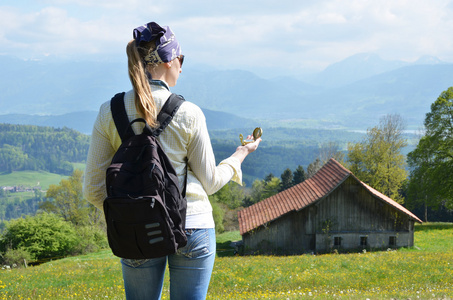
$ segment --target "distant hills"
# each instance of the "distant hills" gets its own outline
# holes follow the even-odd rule
[[[422,57],[413,63],[395,60],[391,61],[383,60],[377,54],[364,53],[360,53],[347,58],[344,60],[331,65],[321,72],[305,79],[308,82],[310,82],[316,85],[330,87],[338,87],[346,85],[368,78],[404,67],[414,65],[430,65],[445,64],[436,57],[426,56]]]
[[[97,115],[97,111],[80,111],[59,115],[38,115],[16,114],[10,114],[0,115],[0,123],[27,125],[48,126],[58,128],[67,127],[78,131],[85,134],[91,134],[94,122]],[[239,128],[239,124],[246,128],[248,127],[253,129],[256,124],[254,121],[231,114],[203,109],[206,119],[207,125],[210,130],[226,129],[231,128]]]
[[[96,118],[97,112],[95,111],[82,111],[78,112],[74,112],[61,115],[38,115],[16,114],[10,114],[0,115],[0,123],[27,125],[48,126],[52,127],[57,128],[67,127],[78,131],[85,134],[91,134],[94,122]]]
[[[359,54],[327,67],[324,71],[304,79],[285,77],[266,79],[247,71],[239,70],[217,70],[187,65],[173,91],[184,95],[186,99],[199,105],[205,112],[209,129],[244,128],[258,123],[273,126],[297,126],[325,128],[365,129],[376,125],[380,116],[391,113],[399,113],[406,120],[409,128],[416,129],[422,125],[425,115],[441,92],[453,85],[453,64],[446,64],[433,57],[425,57],[414,63],[395,61],[386,61],[373,54]],[[52,60],[44,61],[25,61],[7,56],[0,56],[1,69],[0,74],[0,122],[74,128],[84,133],[90,133],[99,106],[117,92],[128,90],[130,85],[127,75],[126,62],[88,61],[73,62]]]

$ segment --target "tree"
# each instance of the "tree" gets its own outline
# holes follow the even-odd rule
[[[417,201],[424,202],[426,206],[437,207],[443,203],[448,209],[453,209],[453,87],[451,87],[444,91],[431,106],[431,112],[426,114],[424,125],[425,127],[425,134],[420,140],[415,150],[408,154],[408,163],[411,169],[410,174],[410,180],[408,186],[408,198],[412,204]]]
[[[344,153],[340,151],[340,147],[338,143],[330,141],[321,145],[319,149],[318,156],[313,162],[308,165],[307,169],[306,178],[310,178],[316,174],[323,166],[325,164],[332,158],[333,158],[343,165],[344,161]],[[303,173],[303,168],[302,171]],[[305,178],[305,173],[304,176]]]
[[[276,177],[271,173],[269,173],[266,177],[265,175],[264,182],[267,183],[269,182],[274,178]]]
[[[232,213],[227,214],[229,211],[238,209],[244,202],[244,189],[235,182],[229,182],[218,191],[214,194],[209,196],[209,200],[210,200],[213,211],[213,216],[215,224],[215,228],[217,233],[221,233],[225,231],[225,225],[233,222],[237,225],[237,218],[235,217],[235,221],[231,221],[231,218],[228,217],[232,215],[236,217],[236,213],[232,214]]]
[[[344,163],[344,157],[345,157],[344,153],[340,151],[340,146],[337,142],[329,141],[329,142],[322,144],[322,145],[319,151],[319,158],[320,160],[322,165],[323,165],[328,162],[331,158],[333,158],[337,161],[342,164]]]
[[[398,202],[402,203],[403,201],[400,191],[407,176],[405,168],[405,157],[401,152],[403,148],[407,145],[406,139],[403,137],[404,125],[403,119],[398,115],[386,115],[380,119],[379,125],[367,130],[367,134],[365,138],[361,143],[353,144],[348,144],[348,168],[361,180],[382,193]]]
[[[428,175],[430,173],[432,162],[432,155],[428,149],[429,145],[425,145],[428,140],[421,138],[416,149],[408,154],[408,162],[410,169],[410,179],[406,185],[406,194],[407,208],[414,209],[423,205],[424,207],[424,221],[428,223],[428,207],[438,208],[440,202],[435,195],[435,189],[431,189],[430,179]],[[419,149],[425,149],[422,151]]]
[[[220,233],[224,232],[224,220],[225,212],[218,201],[218,200],[219,199],[214,196],[209,196],[209,198],[213,211],[212,213],[215,224],[215,229],[216,233]]]
[[[272,179],[265,184],[262,195],[261,196],[261,200],[268,198],[276,194],[280,191],[281,180],[279,178],[275,177],[272,178]]]
[[[28,158],[27,154],[24,153],[20,147],[12,146],[5,143],[0,149],[0,170],[3,170],[9,173],[16,170],[23,170],[26,164]]]
[[[83,199],[82,190],[82,183],[83,171],[76,169],[68,179],[62,179],[58,185],[50,185],[45,196],[51,200],[44,201],[41,205],[40,208],[48,212],[54,213],[60,216],[65,220],[77,225],[87,225],[98,219],[95,208]]]
[[[246,198],[247,202],[243,204],[246,206],[246,207],[256,203],[262,200],[263,199],[262,196],[265,185],[265,181],[256,179],[252,184],[252,189],[251,193],[250,198]]]
[[[279,191],[283,191],[293,186],[293,175],[292,171],[288,168],[281,174],[281,180],[280,187]]]
[[[304,181],[305,179],[305,172],[303,166],[299,165],[298,166],[294,172],[293,175],[293,185],[296,185]]]
[[[316,158],[313,162],[308,165],[307,170],[307,178],[311,178],[320,168],[321,170],[322,164],[322,163],[320,159],[318,158]]]
[[[229,209],[235,209],[241,206],[242,202],[244,198],[244,191],[237,183],[233,182],[230,182],[224,186],[212,196],[215,198],[215,201],[222,203],[228,206]]]
[[[273,177],[271,173],[263,180],[258,180],[258,179],[253,182],[250,197],[244,198],[243,205],[246,207],[261,201],[272,196],[276,194],[280,191],[281,180],[277,177]]]

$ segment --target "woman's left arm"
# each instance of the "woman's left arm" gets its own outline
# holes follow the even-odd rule
[[[103,211],[103,203],[107,195],[105,184],[106,169],[110,164],[115,151],[112,146],[110,141],[102,125],[105,124],[100,111],[95,122],[92,133],[84,179],[83,191],[85,199]]]

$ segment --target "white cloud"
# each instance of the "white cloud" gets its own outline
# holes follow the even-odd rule
[[[64,6],[73,5],[91,8],[112,9],[127,10],[136,8],[143,5],[143,1],[139,0],[125,0],[121,1],[109,0],[95,0],[97,1],[89,0],[44,0],[40,1],[45,5],[50,6]],[[155,7],[159,7],[159,5],[152,5]]]
[[[108,47],[124,40],[129,31],[121,25],[103,18],[85,21],[75,17],[70,16],[67,10],[57,7],[49,6],[32,13],[24,13],[20,11],[0,9],[1,29],[2,27],[1,36],[4,42],[3,47],[8,49],[12,54],[16,53],[25,56],[39,56],[46,53],[71,57],[77,57],[78,54],[86,54],[104,52],[110,52]],[[10,22],[11,19],[16,22]],[[5,48],[0,50],[4,52]]]
[[[453,31],[452,0],[379,0],[333,0],[301,1],[283,0],[277,5],[271,0],[214,2],[205,0],[195,0],[188,2],[169,0],[162,5],[150,4],[137,0],[122,1],[118,0],[43,0],[31,8],[12,3],[10,7],[0,7],[0,52],[22,53],[21,55],[47,53],[77,57],[81,55],[100,53],[124,55],[124,49],[134,27],[153,20],[163,25],[170,25],[176,33],[184,51],[191,55],[191,61],[226,67],[243,68],[265,67],[271,70],[281,68],[291,63],[294,69],[306,68],[321,69],[332,63],[360,52],[374,52],[387,59],[414,60],[423,55],[432,55],[448,61],[453,61],[453,42],[450,35]]]
[[[321,24],[342,24],[347,23],[347,22],[346,18],[342,15],[337,13],[324,13],[326,14],[321,14],[317,16],[317,21]]]

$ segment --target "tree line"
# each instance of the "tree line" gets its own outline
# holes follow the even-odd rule
[[[300,165],[307,167],[318,158],[320,159],[319,164],[328,156],[327,148],[334,146],[336,152],[345,151],[348,142],[359,140],[364,134],[339,130],[308,129],[294,128],[264,128],[263,142],[260,145],[260,150],[255,152],[244,161],[242,165],[243,177],[244,182],[249,186],[257,179],[264,179],[269,173],[276,174],[280,174],[287,169],[295,170]],[[218,162],[227,157],[235,150],[239,142],[238,133],[247,133],[246,129],[240,130],[228,130],[210,131],[211,138],[215,155]]]
[[[68,128],[57,128],[28,125],[22,125],[0,124],[0,172],[7,172],[29,170],[40,170],[69,176],[73,170],[72,162],[85,162],[88,150],[90,137]],[[266,139],[262,144],[259,152],[255,153],[252,159],[245,160],[242,167],[245,182],[250,185],[256,178],[263,178],[269,173],[278,174],[287,168],[293,169],[300,165],[308,165],[317,157],[320,144],[329,139],[337,139],[345,142],[348,138],[355,138],[359,134],[353,133],[324,130],[320,130],[276,128],[266,129]],[[211,131],[213,147],[216,157],[219,162],[230,155],[235,149],[239,141],[238,136],[235,137],[236,129],[227,131]]]
[[[58,128],[28,125],[0,124],[0,172],[7,172],[27,170],[42,170],[57,174],[70,175],[73,170],[72,162],[84,162],[88,153],[89,143],[89,136],[80,133],[74,130],[65,127],[60,129]]]
[[[32,197],[25,197],[21,195],[17,195],[16,197],[7,197],[9,196],[13,196],[13,194],[0,188],[0,221],[15,219],[25,215],[34,215],[39,208],[39,204],[45,200],[45,194],[39,190],[34,190]],[[0,233],[2,229],[2,223],[0,223]]]

